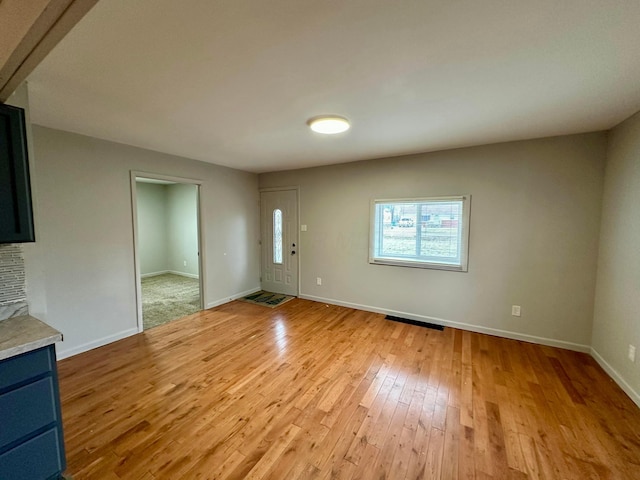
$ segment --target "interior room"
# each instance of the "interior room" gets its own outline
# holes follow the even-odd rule
[[[0,418],[17,418],[0,436],[0,471],[18,472],[16,478],[133,479],[187,478],[264,479],[637,478],[640,462],[640,228],[635,207],[640,203],[640,2],[598,2],[418,2],[385,0],[241,2],[74,0],[0,1],[0,99],[5,124],[0,163],[1,181],[9,184],[0,223],[0,379]],[[160,293],[158,311],[172,321],[144,324],[144,281],[166,277],[189,282],[190,307],[172,310],[171,293]],[[270,308],[241,300],[264,289],[297,298]],[[52,416],[37,424],[36,405],[23,401],[51,396]],[[329,134],[317,132],[317,120],[333,119]]]
[[[198,194],[198,185],[172,182],[150,178],[136,177],[135,201],[136,205],[136,224],[137,252],[140,260],[139,269],[143,331],[202,310],[201,305],[199,263]]]

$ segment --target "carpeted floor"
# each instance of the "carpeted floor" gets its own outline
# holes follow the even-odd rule
[[[173,274],[163,274],[141,279],[142,295],[143,325],[145,330],[191,314],[200,311],[199,280]]]

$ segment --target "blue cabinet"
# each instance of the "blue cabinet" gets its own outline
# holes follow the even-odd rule
[[[45,480],[61,478],[62,473],[66,467],[55,353],[55,345],[51,345],[26,353],[0,361],[0,480]]]
[[[0,104],[0,206],[0,243],[35,242],[27,149],[25,115],[23,109],[3,104]]]

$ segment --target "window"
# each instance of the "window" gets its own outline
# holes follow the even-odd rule
[[[279,209],[275,209],[273,213],[273,264],[283,264],[283,248],[282,225],[282,211]]]
[[[371,216],[370,263],[378,264],[463,271],[467,272],[470,199],[470,195],[450,197],[438,197],[410,199],[376,200],[372,201]]]

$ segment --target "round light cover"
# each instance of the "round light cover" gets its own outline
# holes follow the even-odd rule
[[[334,115],[324,115],[312,118],[307,122],[310,128],[315,132],[323,134],[335,134],[344,132],[350,128],[350,123],[346,118]]]

